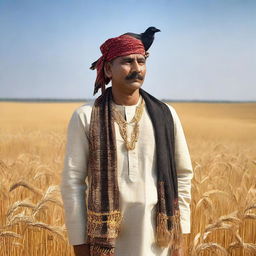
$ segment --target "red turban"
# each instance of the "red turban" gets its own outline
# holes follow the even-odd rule
[[[95,84],[94,95],[98,92],[99,88],[105,89],[105,85],[109,83],[110,79],[104,75],[104,65],[106,61],[110,61],[117,57],[124,56],[132,54],[140,54],[145,55],[145,50],[143,45],[141,41],[135,38],[128,35],[121,35],[121,36],[113,38],[107,40],[102,44],[100,48],[102,55],[98,60],[96,65],[97,73]]]

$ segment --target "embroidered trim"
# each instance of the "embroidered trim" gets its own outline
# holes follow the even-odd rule
[[[120,231],[120,227],[122,219],[122,215],[120,211],[116,210],[115,211],[99,213],[88,210],[88,234],[92,240],[95,237],[105,237],[109,239],[117,237]],[[102,227],[105,223],[107,224],[108,232],[106,235],[101,234]]]
[[[114,248],[103,248],[99,246],[90,246],[90,255],[99,256],[110,256],[114,255]]]

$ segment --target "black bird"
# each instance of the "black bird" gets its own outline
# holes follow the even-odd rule
[[[156,32],[160,32],[160,30],[154,27],[149,27],[144,33],[138,34],[133,33],[129,32],[124,34],[125,35],[129,35],[137,39],[141,40],[144,46],[146,52],[149,49],[152,44],[154,40],[154,35]]]
[[[144,46],[146,52],[149,49],[152,44],[154,40],[154,35],[156,32],[160,32],[160,30],[154,27],[149,27],[146,31],[140,34],[139,34],[128,32],[122,35],[128,35],[140,40],[141,40]],[[90,69],[95,70],[98,59],[97,61],[93,62],[91,65]]]

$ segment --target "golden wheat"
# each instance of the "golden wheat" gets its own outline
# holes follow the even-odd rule
[[[235,256],[249,256],[256,255],[256,151],[255,143],[256,137],[256,104],[231,104],[175,103],[174,105],[182,121],[190,150],[194,169],[194,176],[192,185],[191,222],[191,234],[185,236],[185,243],[187,255],[198,256],[226,255]],[[0,201],[0,256],[39,256],[43,255],[54,256],[69,256],[73,255],[72,247],[68,244],[64,221],[63,207],[59,187],[65,147],[67,123],[73,111],[81,103],[64,104],[26,103],[0,103]]]

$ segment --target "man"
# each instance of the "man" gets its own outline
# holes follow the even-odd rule
[[[75,256],[107,256],[111,255],[120,256],[162,256],[173,255],[180,256],[184,255],[182,248],[182,234],[190,233],[190,195],[192,172],[192,167],[186,142],[178,116],[173,108],[159,101],[141,89],[146,73],[146,62],[147,54],[141,41],[127,35],[123,35],[107,40],[101,47],[102,56],[97,62],[97,76],[95,86],[95,94],[101,87],[102,95],[96,99],[93,105],[83,105],[74,112],[69,124],[66,154],[61,187],[62,196],[64,202],[66,225],[70,242],[74,246]],[[105,86],[110,80],[113,85],[105,90]]]

